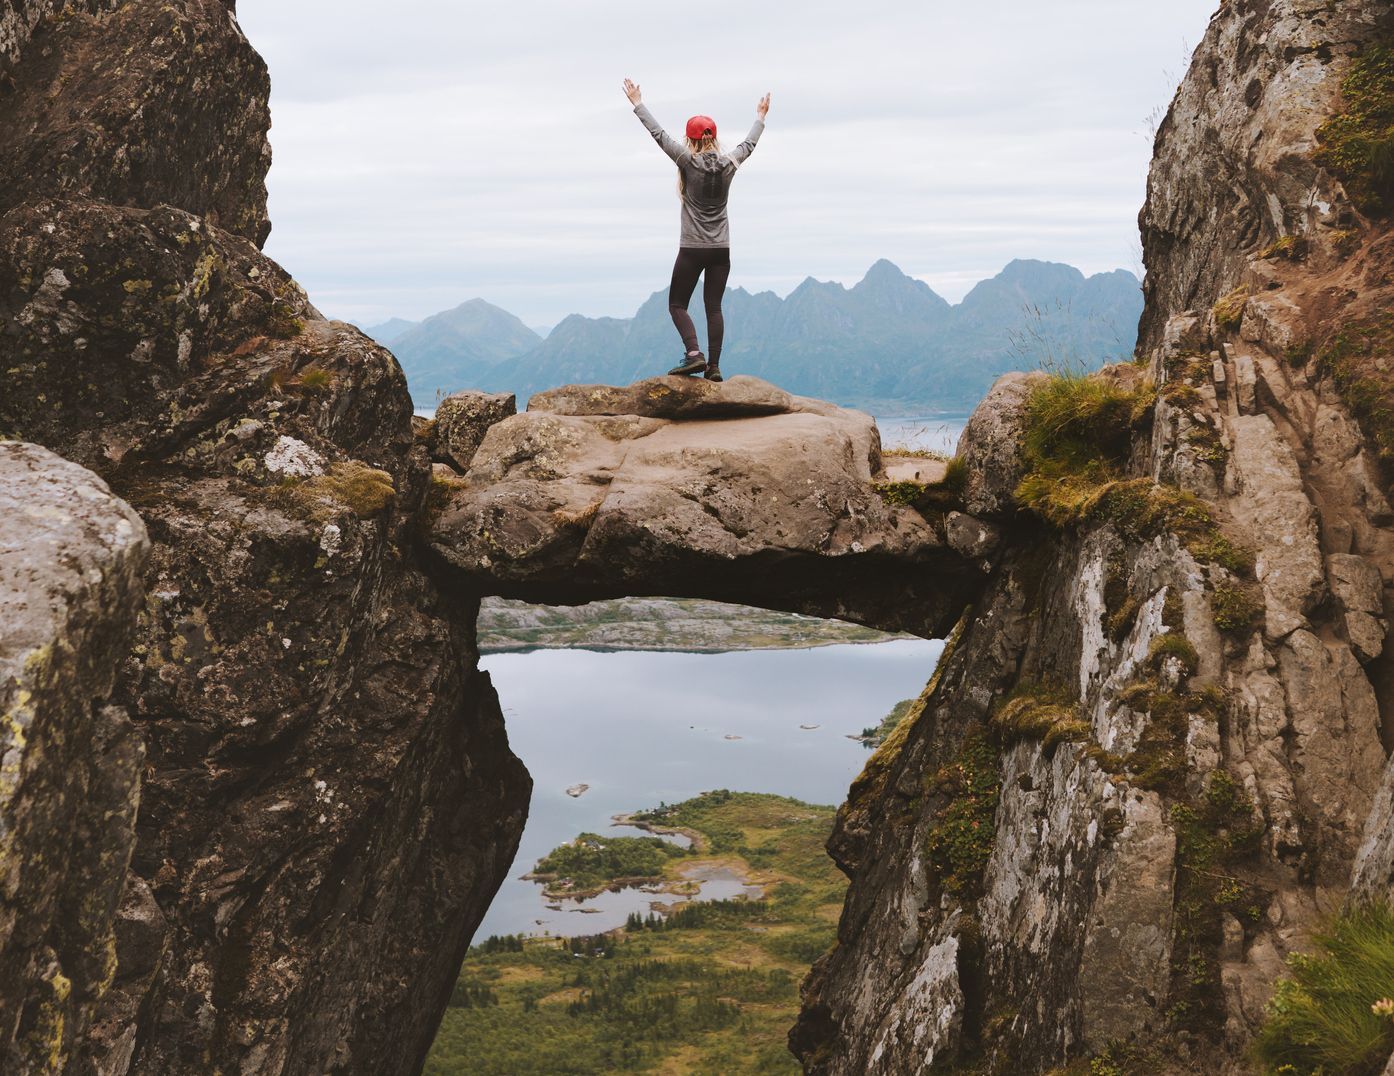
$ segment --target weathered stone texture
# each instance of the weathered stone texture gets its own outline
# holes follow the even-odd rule
[[[1251,256],[1285,234],[1321,243],[1330,230],[1349,227],[1355,215],[1340,185],[1311,160],[1317,127],[1337,108],[1344,62],[1391,24],[1392,14],[1383,0],[1277,0],[1223,4],[1193,56],[1192,65],[1156,135],[1146,204],[1139,217],[1147,269],[1140,346],[1147,351],[1159,345],[1168,319],[1189,309],[1207,313],[1219,298],[1241,283]]]
[[[511,394],[467,391],[450,394],[436,408],[431,441],[433,458],[461,472],[467,470],[486,433],[491,426],[517,413],[515,397]]]
[[[150,545],[141,519],[94,474],[35,445],[0,441],[0,777],[0,1070],[17,1074],[61,1072],[80,1050],[84,1034],[115,973],[113,918],[124,887],[140,796],[143,748],[124,710],[108,704],[118,664],[127,651],[142,599],[142,572]]]
[[[525,816],[530,780],[508,748],[496,697],[474,662],[471,595],[442,593],[420,561],[417,519],[431,474],[425,448],[414,441],[406,383],[392,355],[347,325],[324,321],[290,278],[256,248],[265,235],[266,72],[223,0],[133,0],[117,7],[10,4],[3,10],[8,83],[0,132],[0,432],[36,441],[100,472],[144,517],[152,542],[135,644],[122,663],[112,698],[130,713],[147,758],[127,887],[108,893],[116,927],[100,1004],[69,1027],[74,1070],[121,1074],[364,1072],[411,1070],[425,1056],[469,939],[511,861]],[[52,999],[50,987],[23,982],[16,1003],[34,1010]]]
[[[667,377],[621,389],[590,386],[559,388],[546,403],[490,426],[462,481],[453,484],[431,531],[432,548],[470,587],[486,593],[556,604],[577,604],[609,597],[656,595],[709,598],[852,620],[880,628],[931,634],[947,630],[983,579],[979,562],[950,548],[944,532],[912,509],[887,503],[874,489],[880,462],[879,436],[869,415],[793,398],[754,378],[736,378],[722,385]],[[785,412],[746,418],[751,402],[778,398]],[[970,540],[968,520],[961,535],[979,556],[991,545],[985,530]],[[654,411],[693,417],[674,419],[655,418]]]
[[[25,1],[8,13],[18,59],[4,74],[13,87],[0,114],[0,212],[34,199],[77,198],[148,209],[167,204],[204,217],[210,223],[262,245],[269,234],[264,178],[270,163],[268,81],[265,65],[242,33],[230,6],[222,0],[133,0],[120,4],[97,2],[35,4]],[[25,25],[32,26],[30,41],[23,42]]]

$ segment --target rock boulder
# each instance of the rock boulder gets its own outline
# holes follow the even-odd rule
[[[150,545],[141,519],[95,475],[35,445],[0,441],[0,768],[0,1071],[19,1073],[60,1071],[78,1053],[115,968],[114,925],[134,841],[144,748],[125,710],[107,703],[144,599],[142,573]]]
[[[656,595],[700,597],[854,620],[880,628],[931,634],[948,629],[982,574],[948,545],[942,524],[884,498],[876,488],[881,448],[873,420],[861,413],[792,398],[754,379],[736,378],[722,386],[669,377],[622,388],[566,387],[489,429],[465,477],[432,527],[431,548],[472,586],[489,593],[553,604],[576,604],[607,597]],[[741,417],[749,407],[784,408],[759,417]],[[655,410],[687,416],[678,420],[655,417]]]

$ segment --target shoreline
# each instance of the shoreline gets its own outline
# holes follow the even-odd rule
[[[670,653],[704,655],[749,652],[771,652],[820,649],[833,646],[875,646],[898,641],[934,641],[911,635],[894,635],[884,639],[811,641],[792,645],[765,645],[709,647],[648,645],[560,644],[523,644],[499,647],[481,644],[478,649],[481,657],[496,654],[521,654],[548,651],[583,651],[595,653]]]
[[[659,835],[678,835],[687,837],[691,843],[689,847],[692,852],[699,854],[705,853],[709,849],[710,843],[707,837],[699,831],[686,827],[665,825],[636,819],[635,815],[643,812],[622,812],[611,816],[612,827],[628,827]]]

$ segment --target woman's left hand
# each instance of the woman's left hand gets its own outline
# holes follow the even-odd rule
[[[629,79],[625,78],[623,84],[623,88],[626,95],[631,104],[636,107],[642,103],[640,87]]]
[[[757,114],[763,122],[769,110],[771,95],[767,92],[757,105]]]

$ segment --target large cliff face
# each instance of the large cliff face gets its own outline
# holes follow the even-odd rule
[[[285,272],[265,258],[266,74],[221,0],[138,1],[119,5],[6,2],[0,13],[7,90],[0,120],[0,433],[39,443],[98,472],[140,513],[151,539],[143,605],[112,691],[145,746],[144,780],[130,868],[113,921],[115,967],[83,968],[71,989],[92,1001],[89,1028],[21,1071],[306,1073],[408,1071],[425,1055],[467,942],[511,860],[526,812],[529,778],[509,751],[495,694],[474,663],[471,597],[444,593],[421,566],[416,517],[429,482],[429,462],[411,434],[411,404],[396,360],[350,326],[324,321]],[[11,997],[0,997],[1,1035],[15,1031]]]
[[[1126,442],[1117,477],[1053,472],[1019,492],[1056,521],[1047,525],[1011,498],[1035,422],[1025,393],[1006,386],[982,406],[959,447],[985,485],[974,512],[996,509],[1007,538],[985,595],[967,614],[904,732],[877,752],[842,809],[830,849],[852,879],[836,948],[814,966],[792,1044],[810,1071],[833,1073],[955,1071],[1030,1073],[1103,1053],[1160,1071],[1249,1072],[1246,1052],[1286,956],[1309,945],[1313,928],[1353,896],[1391,896],[1393,770],[1386,770],[1391,667],[1386,641],[1394,552],[1387,427],[1391,237],[1359,175],[1339,171],[1320,150],[1335,138],[1327,121],[1356,107],[1341,79],[1391,31],[1387,3],[1227,2],[1215,16],[1160,134],[1142,219],[1149,279],[1140,366],[1117,371],[1142,409],[1117,429]]]

